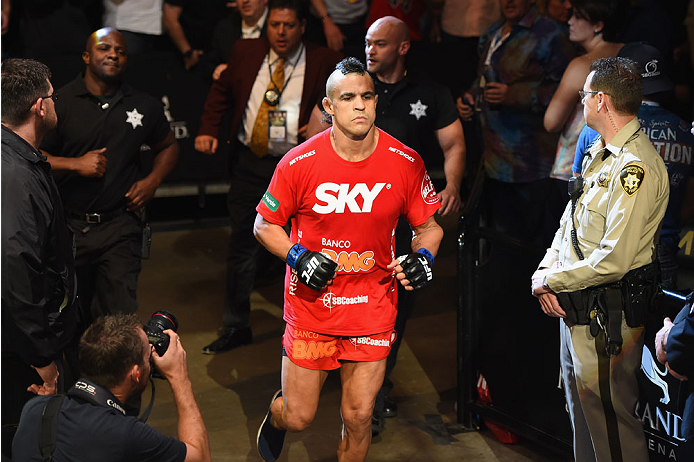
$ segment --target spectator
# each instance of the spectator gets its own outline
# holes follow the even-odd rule
[[[179,148],[165,116],[161,102],[123,83],[121,77],[128,60],[125,38],[114,29],[104,28],[91,33],[82,56],[86,71],[57,91],[61,97],[56,104],[58,127],[44,138],[41,148],[55,172],[66,172],[59,181],[59,187],[69,226],[75,231],[76,263],[79,286],[81,330],[85,329],[96,317],[119,312],[134,313],[137,309],[137,283],[143,255],[143,233],[149,231],[142,221],[143,208],[152,198],[156,190],[177,162]],[[146,143],[154,154],[154,167],[146,176],[140,170],[141,147]]]
[[[134,315],[118,314],[97,319],[82,336],[79,348],[80,367],[85,375],[64,395],[36,398],[25,405],[13,448],[15,459],[27,462],[44,462],[45,443],[50,443],[49,454],[55,462],[70,460],[112,462],[159,461],[196,462],[207,462],[211,461],[208,434],[194,395],[187,369],[186,353],[176,332],[167,329],[163,331],[171,340],[165,352],[160,356],[149,342],[140,322]],[[164,376],[171,388],[178,417],[178,440],[160,433],[134,417],[125,415],[124,404],[129,397],[141,394],[149,382],[153,366]],[[53,439],[46,441],[44,431],[51,435],[47,428],[52,428]]]
[[[223,313],[224,328],[219,338],[202,349],[204,354],[214,354],[253,342],[249,321],[250,309],[250,296],[258,266],[257,260],[261,247],[253,237],[254,209],[266,190],[279,159],[303,137],[312,108],[323,93],[325,81],[339,58],[337,52],[302,41],[305,25],[306,7],[302,0],[270,0],[266,38],[240,40],[235,43],[227,69],[212,86],[206,100],[199,133],[195,140],[195,148],[202,153],[213,154],[217,149],[219,132],[224,115],[232,110],[232,119],[230,132],[235,160],[228,198],[231,232],[227,262],[227,279]],[[268,136],[268,120],[281,120],[285,122],[273,127],[272,137]]]
[[[567,24],[572,14],[572,7],[575,7],[575,2],[567,0],[538,0],[537,2],[538,10],[543,14],[547,15],[561,24]]]
[[[238,13],[229,14],[217,24],[214,30],[211,49],[206,54],[205,59],[213,69],[212,80],[218,80],[222,72],[226,69],[234,43],[239,39],[257,38],[266,36],[268,10],[267,5],[267,0],[242,0],[237,3]]]
[[[42,63],[26,59],[5,59],[1,66],[2,108],[2,319],[2,450],[3,456],[10,457],[14,429],[19,420],[23,405],[35,394],[50,394],[61,392],[64,384],[62,372],[62,352],[74,335],[76,294],[73,248],[73,237],[66,224],[59,193],[45,158],[38,149],[44,135],[58,123],[55,106],[56,94],[50,81],[51,73]]]
[[[557,137],[543,130],[542,117],[573,54],[573,48],[564,30],[553,20],[538,13],[531,0],[501,0],[503,19],[492,26],[480,40],[481,53],[477,80],[463,98],[458,98],[458,109],[463,120],[470,120],[477,110],[481,116],[482,134],[484,142],[483,163],[489,180],[485,199],[493,227],[524,240],[544,243],[549,241],[563,202],[549,177],[556,152]]]
[[[499,0],[445,0],[439,7],[435,5],[431,7],[431,26],[429,38],[432,43],[440,43],[442,56],[452,57],[445,61],[445,67],[438,70],[433,77],[438,79],[450,88],[452,92],[456,97],[469,88],[476,76],[476,68],[473,63],[479,62],[479,39],[489,27],[501,18],[501,14]]]
[[[562,180],[561,193],[566,191],[566,182],[572,175],[571,169],[579,134],[584,124],[582,106],[578,93],[582,88],[592,62],[599,58],[616,56],[623,43],[615,43],[616,34],[615,17],[617,13],[617,0],[573,0],[573,13],[569,21],[569,39],[583,48],[586,53],[573,59],[564,73],[561,81],[544,115],[544,128],[550,132],[561,132],[556,152],[556,156],[551,175],[554,179]]]
[[[181,53],[185,69],[190,70],[198,64],[204,53],[211,45],[211,36],[210,31],[214,29],[217,23],[227,12],[227,0],[206,0],[202,2],[191,0],[164,0],[163,11],[163,21],[167,32],[176,48]]]
[[[112,28],[118,30],[124,38],[128,46],[128,50],[131,55],[149,53],[161,47],[161,38],[163,34],[162,17],[162,10],[163,0],[103,0],[104,9],[103,22],[103,27]]]
[[[310,18],[308,29],[309,39],[321,44],[327,45],[331,50],[340,51],[346,56],[354,56],[363,60],[363,41],[366,17],[369,10],[369,2],[365,0],[309,0],[316,18]]]

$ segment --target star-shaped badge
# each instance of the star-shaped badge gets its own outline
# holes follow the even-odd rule
[[[136,108],[132,108],[134,109],[131,111],[126,111],[127,116],[126,123],[130,123],[134,129],[138,126],[143,126],[142,121],[144,115],[139,113]]]
[[[410,111],[409,115],[414,115],[419,121],[420,117],[426,116],[426,110],[428,107],[427,105],[423,105],[419,99],[416,103],[410,103],[411,109],[411,113]]]
[[[633,189],[637,189],[640,181],[639,179],[636,175],[630,174],[625,178],[625,186],[628,188]]]

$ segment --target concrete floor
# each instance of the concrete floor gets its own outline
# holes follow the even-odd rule
[[[167,309],[179,318],[179,332],[188,355],[189,374],[208,429],[214,461],[260,461],[255,445],[257,429],[267,410],[270,398],[280,385],[280,340],[284,325],[282,318],[282,281],[272,282],[253,292],[251,320],[255,343],[220,355],[210,356],[201,354],[201,348],[216,338],[221,317],[228,227],[156,232],[152,240],[151,259],[144,261],[139,287],[140,315],[145,321],[157,309]],[[455,220],[443,222],[447,235],[437,260],[434,283],[420,296],[400,351],[398,365],[392,375],[395,386],[392,396],[399,404],[399,416],[387,420],[385,431],[373,440],[368,457],[369,461],[560,461],[564,460],[528,442],[512,445],[503,445],[488,431],[469,431],[456,423],[454,406],[456,385],[455,370],[455,241]],[[333,372],[324,387],[317,416],[311,427],[302,433],[287,435],[281,461],[336,461],[336,446],[340,429],[339,402],[339,374]],[[170,390],[164,381],[156,381],[156,402],[149,423],[161,431],[176,436],[176,415]],[[142,402],[150,401],[146,391]]]

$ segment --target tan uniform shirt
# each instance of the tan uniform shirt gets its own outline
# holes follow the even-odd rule
[[[546,275],[546,283],[555,293],[579,290],[620,280],[629,271],[648,264],[655,260],[655,246],[669,197],[669,183],[667,171],[663,161],[651,144],[647,136],[641,132],[638,118],[634,118],[617,133],[605,148],[601,139],[597,140],[584,160],[584,189],[576,204],[574,217],[578,242],[585,259],[580,261],[573,247],[571,237],[571,202],[567,206],[554,239],[539,266],[553,269]]]

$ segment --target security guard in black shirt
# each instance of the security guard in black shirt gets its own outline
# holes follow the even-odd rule
[[[162,104],[154,98],[138,91],[121,82],[121,75],[127,64],[127,48],[124,38],[115,29],[105,28],[96,31],[89,38],[82,57],[86,66],[84,74],[57,91],[60,97],[56,105],[59,121],[57,128],[47,136],[41,146],[54,171],[61,173],[58,184],[70,226],[76,233],[76,261],[81,303],[81,329],[86,328],[97,316],[118,312],[136,312],[136,290],[143,252],[143,226],[140,215],[143,208],[152,198],[157,188],[175,166],[179,152],[179,147],[164,115]],[[155,157],[152,171],[143,178],[139,169],[141,148],[144,143],[150,147]]]

